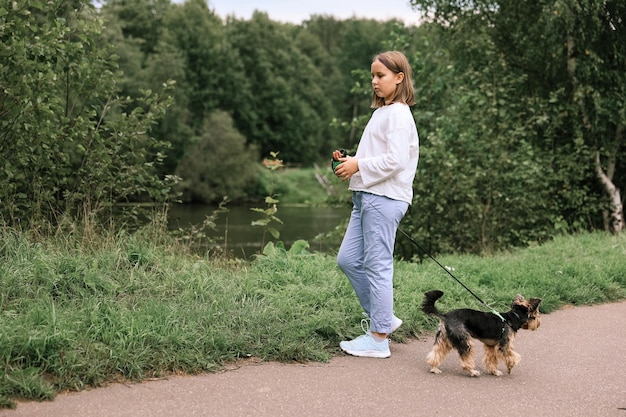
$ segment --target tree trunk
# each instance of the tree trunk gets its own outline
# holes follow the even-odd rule
[[[612,175],[608,175],[603,169],[600,160],[600,156],[599,152],[596,152],[595,165],[596,173],[605,191],[610,199],[609,209],[604,212],[604,218],[605,230],[617,234],[621,232],[624,226],[624,216],[620,190],[615,185],[612,180]],[[606,171],[610,173],[614,170],[614,162],[615,158],[613,157],[609,163],[609,167]]]

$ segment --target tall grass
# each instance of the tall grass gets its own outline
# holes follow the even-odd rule
[[[80,232],[41,238],[8,229],[0,230],[0,406],[12,407],[16,398],[51,399],[59,390],[76,390],[126,379],[137,380],[177,373],[193,373],[217,370],[229,362],[248,357],[281,361],[325,361],[338,352],[338,341],[360,334],[361,309],[347,280],[337,268],[334,256],[307,252],[300,254],[277,250],[270,256],[260,256],[250,263],[234,260],[204,258],[190,253],[176,241],[168,239],[158,227],[151,226],[134,233],[101,233],[87,240]],[[546,314],[565,304],[592,304],[626,298],[626,238],[599,234],[560,237],[546,245],[485,258],[470,256],[445,256],[438,260],[477,294],[498,310],[505,310],[516,293],[544,299],[540,309]],[[436,288],[443,290],[442,309],[463,306],[482,308],[462,287],[453,281],[439,266],[428,260],[421,264],[402,262],[396,264],[396,314],[406,322],[393,337],[399,342],[434,329],[434,322],[418,311],[424,291]]]

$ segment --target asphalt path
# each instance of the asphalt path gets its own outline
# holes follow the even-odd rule
[[[231,367],[223,372],[193,376],[177,376],[143,383],[113,384],[106,387],[57,395],[54,401],[19,403],[16,410],[0,410],[0,417],[177,417],[206,416],[226,417],[241,416],[338,416],[342,417],[435,416],[522,416],[526,417],[553,416],[609,416],[626,417],[626,302],[565,308],[542,317],[541,327],[535,332],[520,330],[515,341],[516,351],[522,355],[522,361],[511,373],[498,377],[486,374],[471,379],[460,368],[457,353],[450,354],[443,363],[441,375],[431,374],[424,360],[433,343],[433,336],[404,343],[391,343],[392,358],[378,359],[339,356],[326,363],[295,364],[253,363]],[[477,363],[482,371],[482,361],[478,358]]]

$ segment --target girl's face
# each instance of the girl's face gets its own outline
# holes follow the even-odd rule
[[[371,64],[372,82],[372,86],[377,97],[384,98],[386,104],[390,104],[395,94],[397,85],[401,83],[404,77],[404,73],[395,73],[388,68],[380,61],[376,60]]]

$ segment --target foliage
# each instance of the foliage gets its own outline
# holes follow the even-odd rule
[[[267,246],[266,254],[249,263],[193,256],[164,230],[164,223],[154,223],[134,233],[102,230],[84,235],[93,228],[85,224],[74,234],[43,237],[6,228],[0,229],[0,340],[0,402],[8,406],[15,398],[51,399],[56,392],[100,386],[113,381],[146,379],[174,374],[217,371],[230,362],[251,356],[269,361],[325,361],[338,352],[338,341],[358,335],[361,310],[349,282],[337,267],[335,257],[309,253],[306,242],[299,242],[287,251],[278,244]],[[623,236],[585,234],[558,238],[544,245],[490,257],[444,256],[438,260],[453,269],[455,275],[495,309],[505,309],[515,293],[543,298],[541,310],[546,314],[566,304],[593,304],[626,298],[625,242]],[[421,263],[396,262],[394,282],[396,313],[405,323],[392,337],[400,341],[435,330],[434,322],[418,310],[424,292],[436,288],[447,293],[441,304],[483,308],[432,261]]]
[[[615,99],[626,84],[623,79],[626,51],[618,38],[623,33],[624,9],[618,2],[552,1],[525,3],[482,1],[468,3],[451,0],[415,1],[411,3],[431,18],[416,64],[417,78],[426,80],[418,95],[433,98],[433,102],[419,101],[416,112],[421,138],[427,137],[428,145],[424,146],[416,183],[415,215],[408,219],[408,228],[431,245],[433,251],[481,252],[542,241],[561,232],[604,228],[602,212],[609,206],[597,176],[600,171],[614,184],[624,184],[622,164],[616,151],[621,146],[621,127],[624,123],[623,100]],[[405,246],[401,248],[404,256],[411,256],[414,252]],[[604,109],[612,112],[612,117],[597,117]],[[439,94],[435,97],[427,91],[432,85]],[[427,109],[427,118],[422,117],[421,107]]]
[[[173,35],[168,29],[171,12],[169,0],[139,0],[132,2],[113,0],[108,0],[99,12],[105,22],[105,29],[103,33],[103,42],[113,45],[120,71],[119,81],[123,96],[137,97],[140,89],[157,91],[170,79],[175,80],[175,88],[169,91],[173,99],[168,111],[152,131],[154,137],[170,143],[171,147],[168,152],[159,171],[163,176],[174,172],[185,151],[185,146],[189,138],[193,136],[194,119],[189,106],[189,99],[185,93],[188,88],[184,51],[177,47]],[[198,118],[199,123],[201,127],[203,118]]]
[[[268,194],[265,199],[266,208],[251,208],[252,211],[263,214],[261,218],[251,222],[251,226],[258,226],[263,228],[263,236],[261,246],[265,246],[266,242],[266,234],[269,233],[274,239],[278,239],[280,235],[279,230],[274,227],[274,223],[282,224],[282,220],[276,216],[278,209],[277,205],[280,203],[279,196],[274,189],[274,184],[275,172],[283,167],[283,161],[277,158],[279,152],[271,152],[270,154],[272,158],[264,160],[264,164],[272,173],[272,182]]]
[[[3,162],[0,172],[0,215],[9,223],[27,225],[31,219],[53,217],[63,212],[81,213],[86,206],[90,212],[111,207],[114,203],[143,198],[164,202],[168,195],[168,184],[156,175],[156,167],[162,161],[167,144],[150,136],[151,129],[163,114],[168,103],[168,95],[141,90],[136,97],[120,97],[115,58],[110,49],[99,44],[98,39],[102,31],[102,22],[88,2],[46,1],[31,0],[22,2],[4,2],[0,9],[0,54],[3,58],[0,69],[0,158]]]
[[[255,12],[250,21],[230,20],[227,27],[231,47],[235,49],[243,62],[243,68],[248,78],[247,82],[253,87],[254,93],[246,98],[247,104],[233,108],[233,116],[242,132],[251,142],[259,144],[263,156],[275,149],[281,149],[285,161],[293,162],[314,161],[320,154],[320,146],[328,129],[321,121],[328,103],[318,81],[321,76],[321,68],[317,68],[289,39],[292,35],[291,28],[271,21],[265,13]]]
[[[192,225],[187,229],[180,227],[172,233],[177,240],[192,251],[203,252],[214,254],[206,250],[219,240],[214,236],[217,229],[217,221],[220,216],[230,210],[226,207],[230,200],[225,196],[217,207],[211,214],[206,216],[200,225]]]
[[[264,246],[263,250],[262,255],[270,257],[276,256],[303,255],[307,255],[309,254],[308,250],[310,246],[308,242],[304,240],[298,240],[294,242],[289,250],[286,249],[283,242],[279,241],[274,244],[273,242],[269,242]]]
[[[184,62],[185,80],[184,93],[190,114],[189,122],[193,128],[204,128],[203,122],[209,114],[219,108],[221,96],[228,93],[230,69],[229,55],[225,55],[224,38],[224,29],[220,19],[209,8],[205,0],[190,0],[177,7],[171,8],[170,13],[166,20],[168,31],[167,41],[171,42],[182,55]]]
[[[323,187],[316,178],[317,175],[324,175],[324,181],[329,183],[340,192],[344,200],[349,200],[350,194],[347,188],[347,184],[334,176],[329,168],[330,164],[325,164],[324,167],[285,167],[279,170],[274,171],[267,169],[263,170],[259,178],[259,189],[255,194],[262,195],[267,195],[272,192],[280,196],[280,200],[282,204],[317,206],[322,205],[334,204],[339,198],[338,196],[329,194],[329,190]]]
[[[402,49],[411,60],[418,104],[413,109],[421,140],[421,158],[416,180],[414,205],[402,226],[436,252],[484,252],[542,242],[560,233],[601,229],[617,231],[624,210],[620,193],[626,179],[622,155],[626,74],[624,1],[546,0],[535,2],[412,0],[418,11],[426,12],[423,24],[409,28],[398,22],[313,16],[301,25],[273,22],[261,11],[248,20],[218,17],[205,0],[174,2],[167,0],[104,0],[98,10],[85,0],[31,0],[16,3],[6,0],[0,5],[0,141],[0,199],[4,221],[29,225],[37,216],[50,219],[65,213],[117,213],[119,203],[166,200],[178,174],[184,173],[184,200],[217,203],[223,198],[255,200],[267,195],[266,176],[252,182],[262,156],[277,148],[289,167],[326,164],[332,148],[355,149],[370,112],[370,59],[382,49]],[[234,149],[244,152],[241,176],[226,175],[234,161],[225,155]],[[421,255],[413,247],[398,239],[399,256],[407,259]],[[276,175],[274,193],[283,194],[290,188]],[[221,134],[235,139],[219,140]]]
[[[430,249],[435,252],[482,252],[502,248],[527,245],[532,242],[542,242],[553,234],[556,207],[551,203],[552,178],[549,171],[550,159],[535,150],[530,142],[534,134],[534,126],[528,123],[525,116],[532,103],[517,100],[517,93],[525,82],[524,77],[506,76],[506,65],[493,57],[489,66],[477,68],[463,68],[456,73],[457,84],[449,84],[448,89],[459,92],[448,109],[443,109],[434,123],[426,122],[428,145],[423,147],[415,185],[416,200],[411,213],[418,213],[418,217],[410,217],[411,232],[423,240],[432,242]],[[405,254],[415,253],[405,243],[402,247]],[[481,47],[488,47],[489,43],[485,40]]]
[[[194,138],[177,169],[176,175],[182,178],[176,189],[181,192],[181,201],[208,203],[213,202],[224,196],[228,196],[230,200],[239,200],[248,194],[248,190],[253,187],[259,174],[259,167],[256,160],[257,150],[255,146],[247,146],[245,138],[234,128],[231,117],[226,113],[221,111],[216,111],[208,116],[204,124],[204,129],[200,136]]]
[[[124,37],[129,40],[134,40],[140,44],[140,50],[143,55],[155,54],[159,48],[160,38],[165,27],[164,23],[170,7],[170,0],[136,0],[132,2],[128,2],[123,0],[104,0],[105,6],[103,9],[107,12],[112,12],[116,15],[116,19],[113,19],[108,23],[123,22],[121,29]]]

